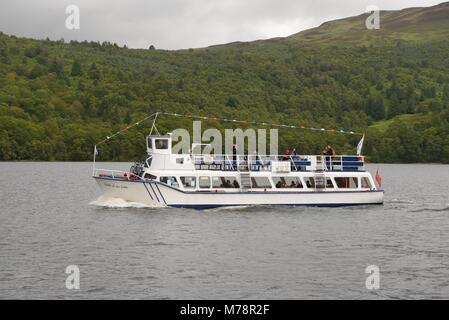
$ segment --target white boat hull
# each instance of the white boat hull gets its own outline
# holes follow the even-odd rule
[[[383,204],[383,190],[336,191],[334,190],[312,191],[243,191],[239,192],[215,191],[200,192],[196,191],[189,192],[177,189],[156,181],[133,181],[99,177],[95,177],[95,179],[102,190],[104,196],[112,198],[119,198],[126,201],[142,203],[150,206],[163,207],[169,206],[202,209],[227,206],[277,205],[306,206],[328,206],[332,207],[339,206]]]

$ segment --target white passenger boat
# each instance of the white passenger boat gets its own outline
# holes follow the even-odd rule
[[[128,172],[93,168],[93,177],[97,182],[106,197],[117,198],[132,202],[136,202],[159,207],[177,207],[202,209],[226,206],[279,205],[298,206],[341,206],[383,204],[383,191],[377,188],[371,174],[365,169],[363,156],[349,155],[330,156],[314,155],[263,156],[232,155],[172,154],[172,134],[165,135],[148,135],[147,140],[147,148],[148,158],[142,163],[135,163]]]

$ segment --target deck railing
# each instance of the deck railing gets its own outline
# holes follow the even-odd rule
[[[279,172],[302,171],[361,171],[365,170],[364,165],[364,156],[346,155],[331,156],[319,155],[213,155],[193,154],[192,158],[195,165],[196,169],[201,170],[247,171],[268,171]]]
[[[116,170],[104,169],[95,169],[94,172],[94,177],[107,178],[117,179],[126,180],[142,180],[142,178],[138,176],[137,175],[127,171]]]

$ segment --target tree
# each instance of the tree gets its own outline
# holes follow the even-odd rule
[[[52,62],[50,67],[50,71],[54,73],[59,77],[57,78],[63,78],[65,75],[63,62],[55,58]]]
[[[443,94],[442,101],[445,107],[448,107],[449,105],[449,85],[445,84],[443,88]]]
[[[442,111],[442,106],[439,100],[433,99],[430,101],[429,108],[433,113],[438,113]]]
[[[46,73],[47,69],[44,67],[40,65],[35,65],[31,70],[28,75],[29,78],[31,79],[35,79],[41,76],[42,76]]]
[[[368,98],[366,106],[366,113],[376,120],[381,120],[385,118],[385,107],[383,97],[380,95],[371,93]]]
[[[83,72],[82,71],[82,67],[80,61],[77,59],[75,59],[72,65],[71,74],[74,77],[82,76]]]
[[[390,99],[390,102],[388,112],[388,118],[391,118],[404,112],[406,107],[404,101],[400,101],[397,95],[395,94],[393,94]]]
[[[15,159],[14,152],[14,148],[15,146],[11,143],[11,139],[8,137],[8,133],[5,131],[0,131],[0,160],[13,160]]]
[[[97,67],[95,63],[96,62],[93,62],[90,67],[88,73],[90,79],[95,80],[99,80],[101,76],[100,72]]]

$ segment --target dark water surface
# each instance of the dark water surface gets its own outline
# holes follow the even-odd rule
[[[91,177],[90,163],[4,163],[0,165],[0,298],[58,298],[205,299],[219,298],[238,299],[360,298],[375,299],[402,298],[449,298],[449,165],[372,165],[368,168],[373,172],[379,167],[386,192],[384,205],[342,208],[261,207],[199,211],[183,209],[158,209],[135,206],[127,207],[119,201],[95,201],[101,193]],[[65,285],[67,265],[77,265],[80,270],[81,290],[68,290]],[[380,269],[380,290],[368,290],[365,285],[367,265],[377,265]],[[128,164],[115,164],[119,167],[126,168]]]

